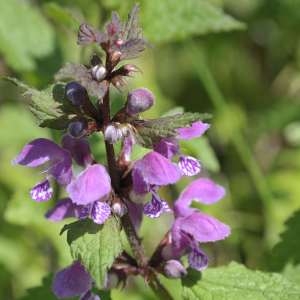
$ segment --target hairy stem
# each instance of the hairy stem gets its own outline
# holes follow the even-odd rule
[[[141,239],[139,238],[137,233],[128,214],[125,214],[121,219],[122,225],[125,232],[138,266],[146,277],[150,272],[151,274],[149,284],[150,287],[157,296],[161,299],[172,300],[173,298],[165,288],[159,281],[156,274],[154,272],[148,265],[148,259],[145,254],[144,249],[141,243]],[[106,152],[107,158],[108,168],[111,179],[112,186],[115,192],[120,195],[120,173],[117,164],[113,145],[105,141]],[[110,104],[109,87],[104,97],[101,106],[103,117],[103,122],[104,128],[109,124],[111,116],[110,115]]]

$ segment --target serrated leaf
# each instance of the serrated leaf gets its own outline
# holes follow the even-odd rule
[[[95,281],[98,288],[102,287],[104,283],[107,271],[112,265],[115,259],[122,251],[122,246],[120,236],[120,230],[117,218],[111,217],[102,225],[95,224],[92,220],[88,219],[78,221],[65,226],[61,232],[67,231],[67,241],[70,246],[71,254],[74,260],[80,260],[91,275]]]
[[[44,57],[50,54],[54,48],[54,33],[51,27],[43,17],[37,8],[25,1],[11,0],[9,1],[0,1],[0,51],[4,56],[7,64],[16,70],[21,71],[26,71],[34,69],[36,64],[34,59]]]
[[[272,251],[270,258],[271,262],[271,268],[276,271],[282,270],[287,263],[291,263],[295,265],[300,265],[300,241],[299,237],[300,227],[300,210],[298,210],[286,221],[285,226],[286,224],[286,229],[281,235],[281,241],[277,244],[275,246]]]
[[[138,132],[137,137],[139,143],[145,147],[150,148],[157,142],[161,139],[164,138],[176,137],[178,134],[176,129],[187,127],[191,125],[194,122],[210,118],[210,114],[190,113],[181,113],[173,115],[151,120],[135,120],[135,126]]]
[[[183,1],[177,0],[152,0],[150,1],[144,1],[142,9],[143,14],[141,19],[143,20],[145,37],[155,43],[160,43],[169,41],[182,40],[194,35],[198,35],[242,29],[245,28],[244,24],[238,21],[226,14],[218,7],[206,0],[187,0]]]
[[[71,120],[76,117],[76,108],[72,106],[69,102],[64,100],[64,92],[62,91],[63,87],[61,84],[55,84],[44,90],[40,91],[30,87],[25,84],[14,78],[6,77],[5,79],[11,82],[19,87],[26,92],[22,93],[28,101],[30,111],[35,117],[39,126],[42,127],[46,127],[54,129],[65,129],[70,121]]]
[[[236,263],[232,263],[227,266],[216,268],[211,268],[203,272],[198,278],[192,275],[184,279],[183,280],[183,299],[190,300],[255,300],[300,300],[300,290],[299,286],[283,277],[282,275],[274,273],[266,273],[259,271],[254,271]]]
[[[72,80],[76,81],[86,88],[86,91],[87,89],[89,95],[93,97],[97,97],[97,99],[102,98],[106,92],[108,87],[105,81],[99,82],[93,79],[90,71],[83,65],[79,64],[67,63],[59,70],[55,76],[55,80],[58,81],[68,81]]]

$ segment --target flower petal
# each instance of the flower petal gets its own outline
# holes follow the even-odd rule
[[[103,224],[109,217],[111,214],[111,209],[109,205],[107,203],[99,201],[96,201],[93,205],[91,213],[91,217],[95,223],[99,224]]]
[[[151,218],[155,218],[159,217],[162,213],[170,211],[170,209],[167,203],[159,198],[157,194],[152,194],[152,198],[144,207],[144,214]]]
[[[200,161],[195,158],[190,156],[180,156],[178,164],[179,168],[184,176],[193,176],[198,174],[201,170],[201,166],[199,162]]]
[[[54,176],[59,183],[64,185],[69,183],[72,176],[72,172],[71,168],[72,164],[72,160],[69,152],[65,150],[50,140],[42,138],[40,138],[30,142],[26,145],[24,147],[16,158],[11,162],[14,164],[18,164],[34,168],[42,165],[48,162],[49,167],[46,171],[53,176]]]
[[[66,198],[57,202],[55,206],[46,213],[45,217],[50,220],[56,222],[60,221],[66,218],[74,217],[78,217],[78,210],[79,206],[78,206],[72,202],[70,198]]]
[[[225,189],[221,186],[215,183],[211,180],[207,178],[201,178],[194,181],[187,186],[180,195],[178,199],[174,205],[174,209],[176,214],[183,215],[186,208],[188,208],[193,200],[205,204],[212,204],[218,201],[225,196]]]
[[[71,155],[78,165],[82,166],[86,166],[92,163],[94,161],[93,160],[90,147],[88,142],[86,138],[73,138],[69,135],[65,134],[62,140],[62,147],[69,151]]]
[[[181,175],[178,167],[171,162],[166,158],[160,154],[154,151],[153,151],[146,154],[143,158],[139,160],[134,164],[134,169],[138,169],[145,182],[151,185],[157,185],[159,186],[171,184],[176,182],[180,179]]]
[[[134,168],[132,172],[133,190],[136,194],[140,195],[145,194],[149,192],[150,188],[149,184],[146,182],[143,176],[141,171],[137,168]]]
[[[196,241],[204,243],[205,242],[213,242],[219,240],[225,239],[230,233],[230,227],[216,219],[210,216],[198,211],[194,211],[191,215],[182,218],[178,218],[177,221],[179,224],[180,230],[184,232],[193,237]]]
[[[55,274],[54,281],[53,279],[52,289],[55,295],[59,298],[67,298],[72,297],[79,296],[91,289],[92,285],[92,280],[89,274],[84,268],[78,260],[70,266],[62,270]]]
[[[181,139],[187,140],[202,136],[210,126],[210,125],[201,121],[196,121],[198,122],[195,122],[189,127],[182,128],[178,129],[178,134],[179,132],[178,138]]]
[[[47,201],[51,198],[53,194],[53,190],[48,179],[47,181],[47,179],[43,181],[34,186],[31,190],[30,193],[32,199],[38,202],[43,202]]]
[[[70,197],[74,203],[81,205],[85,205],[93,202],[102,198],[106,196],[110,193],[111,189],[111,183],[110,178],[106,170],[103,166],[99,164],[95,164],[87,167],[84,171],[79,174],[76,179],[69,184],[66,189]]]
[[[207,268],[208,264],[208,258],[206,254],[198,247],[194,247],[189,254],[188,259],[190,267],[198,271],[202,271]]]
[[[176,139],[167,138],[161,140],[157,143],[154,146],[154,150],[162,155],[167,158],[170,159],[179,152],[179,145]]]

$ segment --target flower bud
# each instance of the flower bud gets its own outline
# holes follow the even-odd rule
[[[96,65],[92,68],[91,72],[92,74],[92,76],[95,80],[100,81],[104,79],[107,73],[107,72],[106,68],[102,65]]]
[[[78,138],[83,137],[86,133],[86,123],[78,120],[79,121],[76,121],[70,122],[68,128],[68,132],[71,137]]]
[[[111,208],[113,213],[121,217],[127,213],[127,207],[123,204],[119,202],[117,202],[113,204]]]
[[[130,76],[135,75],[133,74],[137,72],[141,72],[141,71],[138,67],[133,64],[127,64],[122,67],[123,74],[126,76]]]
[[[67,99],[74,105],[79,106],[83,104],[85,102],[89,100],[88,98],[88,94],[85,88],[77,82],[73,81],[68,83],[65,88],[65,94]]]
[[[134,90],[130,93],[128,95],[126,107],[126,111],[128,115],[133,116],[137,114],[145,111],[149,109],[154,103],[154,96],[151,91],[145,88],[140,88]]]
[[[179,260],[169,260],[165,263],[164,268],[164,273],[166,277],[171,278],[180,278],[186,275],[187,273],[186,269],[184,267]]]
[[[104,132],[104,134],[105,140],[112,144],[116,143],[118,141],[123,137],[123,133],[121,128],[114,124],[111,124],[107,126]]]

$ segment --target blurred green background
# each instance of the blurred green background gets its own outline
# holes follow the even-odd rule
[[[293,219],[298,228],[291,237],[290,246],[281,246],[278,253],[270,250],[280,239],[280,234],[285,228],[284,223],[300,206],[300,0],[206,0],[141,0],[141,20],[145,30],[144,34],[153,46],[135,63],[144,71],[130,81],[122,99],[131,88],[144,86],[154,91],[157,105],[148,113],[147,117],[156,117],[175,107],[182,107],[187,111],[208,112],[212,114],[211,127],[206,137],[182,145],[185,153],[199,157],[203,166],[202,174],[210,176],[227,188],[227,197],[212,207],[200,207],[205,211],[213,214],[232,227],[232,234],[227,240],[205,247],[211,259],[211,266],[222,265],[234,260],[245,264],[249,267],[272,271],[282,271],[300,284],[300,269],[293,265],[300,263],[300,248],[299,235],[300,227],[299,212]],[[25,143],[37,137],[51,137],[59,140],[60,133],[37,127],[33,118],[24,104],[18,90],[8,82],[0,81],[0,299],[56,299],[46,290],[38,287],[42,282],[42,278],[71,262],[65,236],[58,236],[62,224],[52,224],[43,219],[43,215],[53,203],[34,203],[29,197],[28,191],[39,179],[38,172],[19,167],[11,167],[11,161]],[[55,72],[66,62],[87,62],[95,48],[82,49],[76,45],[76,33],[79,23],[85,20],[92,25],[101,27],[109,17],[111,10],[117,10],[124,19],[134,1],[110,0],[76,0],[46,1],[0,0],[0,75],[16,77],[37,88],[45,88],[53,79]],[[170,221],[168,217],[163,217],[161,222],[146,219],[141,229],[149,256],[168,228]],[[155,299],[142,280],[131,280],[126,295],[133,299]],[[169,201],[175,200],[179,192],[190,180],[185,178],[173,190],[166,189],[162,192]],[[104,159],[100,139],[94,141],[98,143],[93,150],[99,159]],[[166,280],[166,284],[176,297],[178,287],[175,281]],[[117,290],[112,293],[114,299],[124,299],[124,292]],[[115,92],[115,102],[120,101],[120,94]]]

